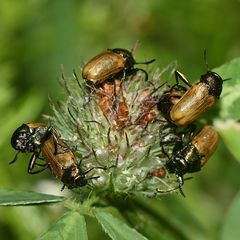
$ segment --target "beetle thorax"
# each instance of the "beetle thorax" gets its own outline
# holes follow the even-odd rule
[[[203,82],[208,86],[209,90],[209,94],[214,96],[218,98],[219,98],[220,94],[221,96],[223,80],[222,79],[217,73],[210,71],[207,72],[207,73],[201,76],[200,82]]]

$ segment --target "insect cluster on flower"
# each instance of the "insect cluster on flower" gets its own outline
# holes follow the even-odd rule
[[[71,189],[80,189],[80,200],[83,201],[82,188],[86,186],[93,188],[96,193],[104,196],[113,194],[124,195],[141,195],[152,197],[179,189],[180,193],[184,196],[182,188],[185,174],[200,171],[217,147],[218,135],[213,126],[205,125],[200,130],[196,127],[195,123],[205,111],[212,107],[221,94],[223,80],[218,74],[208,69],[206,74],[202,75],[199,82],[191,85],[185,76],[175,69],[176,84],[166,84],[167,78],[164,82],[160,73],[133,67],[138,64],[149,64],[156,61],[136,62],[131,52],[120,48],[106,50],[85,64],[82,70],[82,80],[75,71],[73,78],[67,78],[63,75],[62,81],[66,91],[67,98],[61,105],[55,105],[51,102],[54,115],[51,119],[51,124],[41,123],[29,123],[21,125],[12,135],[11,144],[18,151],[12,163],[16,161],[19,152],[32,154],[29,162],[28,173],[38,173],[49,168],[55,177],[61,180],[64,185]],[[186,87],[179,83],[180,78]],[[173,173],[178,178],[172,177]]]

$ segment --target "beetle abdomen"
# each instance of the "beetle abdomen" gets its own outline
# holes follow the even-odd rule
[[[216,97],[209,95],[208,91],[208,87],[203,83],[200,83],[193,85],[181,98],[177,103],[177,104],[173,106],[170,112],[170,117],[173,123],[177,125],[185,125],[189,124],[193,122],[200,117],[201,114],[206,111],[212,106],[213,106],[216,100]]]
[[[211,126],[207,125],[193,138],[192,143],[198,151],[201,156],[202,156],[201,161],[201,167],[203,167],[207,161],[214,152],[217,146],[218,140],[218,134],[215,129]]]
[[[98,55],[89,61],[84,67],[82,72],[83,74],[83,78],[93,83],[99,83],[111,77],[119,72],[124,69],[125,63],[125,61],[122,56],[113,52],[109,51],[103,53]]]

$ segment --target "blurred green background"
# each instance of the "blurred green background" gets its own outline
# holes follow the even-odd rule
[[[47,172],[31,176],[27,172],[28,156],[21,155],[19,161],[11,167],[7,163],[13,159],[15,152],[10,145],[10,137],[14,130],[24,122],[42,121],[42,115],[51,113],[48,104],[48,94],[54,99],[61,98],[63,90],[59,86],[57,79],[61,75],[60,64],[64,65],[66,75],[71,75],[72,71],[94,56],[108,48],[118,47],[131,49],[136,40],[140,41],[135,58],[139,61],[146,59],[157,58],[157,66],[162,68],[174,60],[178,60],[178,68],[191,79],[198,79],[200,75],[207,70],[203,60],[203,50],[207,49],[210,68],[216,67],[240,55],[240,0],[194,0],[190,1],[162,0],[109,1],[97,0],[88,1],[44,0],[0,0],[0,159],[0,187],[19,190],[37,191],[46,193],[59,194],[60,184]],[[221,141],[217,151],[202,172],[194,174],[194,179],[186,182],[184,189],[187,196],[185,200],[179,195],[164,196],[161,200],[144,200],[158,209],[166,220],[181,230],[182,234],[173,239],[220,239],[225,216],[240,186],[239,176],[240,166]],[[0,208],[0,239],[34,239],[42,233],[65,211],[55,206],[53,207],[34,207]],[[106,235],[100,235],[100,228],[93,220],[89,219],[89,228],[96,228],[89,234],[90,239],[108,239]],[[165,232],[164,224],[155,227]]]

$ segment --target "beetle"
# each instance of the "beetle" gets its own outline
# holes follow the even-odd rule
[[[200,77],[200,81],[192,85],[191,85],[186,77],[179,70],[175,70],[176,83],[171,89],[167,91],[159,98],[158,107],[159,110],[167,120],[170,123],[177,126],[181,126],[188,125],[192,123],[197,119],[206,111],[214,105],[216,101],[220,96],[222,91],[223,79],[216,73],[208,69],[208,64],[206,58],[206,50],[204,53],[204,57],[207,68],[207,72]],[[188,89],[183,86],[179,85],[179,79],[183,81],[189,88]]]
[[[214,105],[216,101],[220,96],[222,89],[223,79],[216,73],[211,71],[207,71],[207,73],[201,76],[199,82],[191,86],[182,96],[176,104],[172,105],[171,109],[169,112],[169,118],[171,122],[178,126],[186,125],[190,124],[200,117],[201,113],[202,114]],[[187,80],[179,71],[175,71],[176,76],[181,78]]]
[[[28,124],[23,124],[15,130],[11,138],[11,143],[12,147],[18,151],[13,160],[8,164],[10,164],[14,163],[17,159],[17,157],[20,152],[25,153],[33,153],[29,163],[28,169],[28,173],[32,174],[37,173],[44,170],[44,169],[39,170],[34,172],[32,171],[33,165],[33,164],[41,166],[46,166],[46,164],[35,163],[37,158],[38,160],[41,149],[43,142],[47,140],[52,134],[52,133],[49,127],[44,123],[26,123]]]
[[[165,166],[169,173],[175,173],[177,177],[179,186],[180,193],[185,196],[183,192],[182,187],[184,182],[183,179],[183,175],[187,173],[191,173],[195,172],[200,171],[202,167],[203,167],[214,152],[217,146],[218,140],[218,134],[212,126],[208,125],[204,127],[203,126],[202,130],[197,133],[189,142],[189,143],[184,146],[179,145],[174,149],[170,158],[166,153],[168,160],[165,165]]]
[[[42,155],[55,177],[61,180],[64,184],[62,190],[66,185],[70,189],[76,188],[80,188],[80,201],[83,202],[83,196],[81,188],[89,184],[89,179],[96,179],[100,176],[93,176],[89,177],[86,175],[94,169],[101,169],[106,170],[110,167],[93,167],[83,172],[82,165],[82,161],[77,162],[77,158],[75,154],[60,137],[54,134],[49,138],[43,142],[41,149]]]
[[[12,147],[18,151],[13,161],[10,162],[10,164],[14,163],[17,159],[17,155],[19,152],[28,153],[32,153],[28,168],[28,173],[33,174],[38,173],[48,168],[50,168],[54,176],[62,181],[64,185],[63,188],[66,186],[71,189],[74,188],[83,187],[88,184],[89,179],[96,179],[100,177],[98,176],[87,177],[87,174],[94,169],[101,169],[105,170],[111,167],[93,167],[85,171],[82,170],[81,161],[78,164],[77,159],[75,154],[61,138],[55,133],[53,129],[48,127],[45,123],[29,123],[27,124],[23,124],[18,128],[14,132],[11,139],[11,143]],[[34,170],[35,165],[43,167],[39,170],[35,171]],[[38,158],[45,161],[43,164],[37,163]],[[84,201],[82,195],[80,195],[80,202]],[[43,158],[39,157],[41,153]]]
[[[28,173],[32,174],[37,173],[44,170],[45,168],[38,171],[33,171],[34,165],[40,165],[35,161],[39,160],[37,159],[46,160],[45,158],[40,158],[40,154],[42,151],[47,159],[47,148],[51,148],[49,142],[54,140],[54,145],[51,145],[55,148],[53,152],[49,151],[49,155],[50,154],[57,156],[60,149],[61,151],[60,158],[55,160],[59,160],[60,164],[62,164],[61,162],[66,160],[67,162],[72,161],[75,157],[73,153],[69,149],[65,143],[54,133],[52,129],[48,127],[45,123],[26,123],[28,124],[23,124],[18,128],[14,132],[11,139],[11,143],[12,147],[18,151],[14,159],[10,164],[14,163],[17,159],[16,157],[19,152],[26,153],[33,153],[29,163],[28,169]],[[57,168],[55,168],[56,164],[52,164],[51,167],[53,166],[52,171],[57,176],[60,174]],[[44,166],[49,167],[47,160],[46,163],[39,166]],[[52,158],[54,160],[54,156],[49,156],[48,159]]]
[[[127,76],[134,73],[138,71],[142,71],[145,75],[145,79],[148,80],[148,76],[147,72],[143,69],[139,68],[134,68],[134,64],[149,64],[155,61],[155,58],[149,61],[143,62],[136,62],[131,52],[125,49],[119,48],[113,48],[115,49],[110,49],[94,57],[89,62],[84,65],[82,72],[82,77],[88,82],[96,85],[101,83],[106,80],[114,78],[116,75],[120,75],[121,77],[125,75]]]

